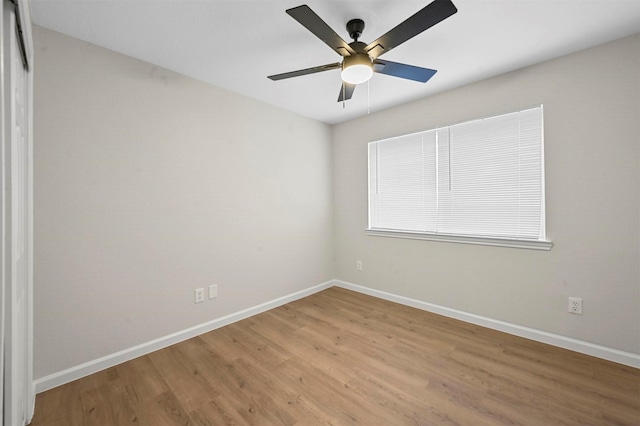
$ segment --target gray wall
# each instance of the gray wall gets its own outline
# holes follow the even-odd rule
[[[333,132],[336,279],[467,312],[630,352],[640,355],[640,215],[639,211],[640,179],[639,173],[640,117],[640,35],[624,39],[474,84],[335,126]],[[556,245],[550,252],[366,236],[367,216],[367,142],[512,110],[544,103],[547,219],[547,235]],[[566,313],[568,296],[584,298],[584,316],[577,316]],[[363,272],[355,271],[356,259],[363,260]]]
[[[325,125],[39,27],[35,27],[36,66],[34,103],[35,225],[35,379],[39,378],[333,279],[330,128]],[[194,305],[194,288],[219,284],[219,298]]]
[[[34,27],[36,54],[34,114],[35,222],[35,379],[55,373],[335,278],[447,307],[640,354],[640,178],[639,173],[640,39],[638,35],[331,127],[39,27]],[[366,142],[542,103],[545,107],[547,232],[556,246],[549,252],[365,236],[367,220]],[[220,298],[194,305],[193,289],[218,283]],[[584,298],[584,316],[566,313],[567,296]],[[364,271],[355,272],[355,260],[363,260]]]

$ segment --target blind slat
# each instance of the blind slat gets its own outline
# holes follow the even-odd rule
[[[416,232],[542,240],[546,238],[544,226],[543,127],[542,106],[526,110],[458,124],[410,135],[369,143],[369,228],[374,229],[389,229]]]

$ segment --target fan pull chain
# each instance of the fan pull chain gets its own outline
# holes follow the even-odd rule
[[[369,116],[370,112],[370,80],[371,82],[370,78],[367,82],[367,113]]]

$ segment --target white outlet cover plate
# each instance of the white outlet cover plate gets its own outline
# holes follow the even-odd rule
[[[570,313],[582,315],[582,299],[578,298],[569,297],[568,306],[568,310]]]
[[[212,299],[217,298],[218,294],[218,290],[217,285],[210,285],[209,288],[209,299]]]

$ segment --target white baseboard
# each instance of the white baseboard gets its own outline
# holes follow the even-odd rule
[[[333,280],[299,291],[229,315],[177,332],[97,359],[38,379],[34,381],[35,391],[39,393],[114,366],[130,360],[219,328],[250,317],[285,304],[305,297],[333,286]]]
[[[622,351],[559,335],[497,320],[457,310],[385,292],[338,280],[333,281],[335,286],[426,311],[467,322],[521,337],[604,359],[640,369],[640,355]]]
[[[34,381],[35,391],[39,393],[144,355],[266,311],[326,289],[335,286],[426,311],[522,337],[637,368],[640,368],[640,355],[622,351],[566,337],[497,320],[381,291],[338,280],[332,280],[286,296],[180,331],[118,352],[44,377]]]

